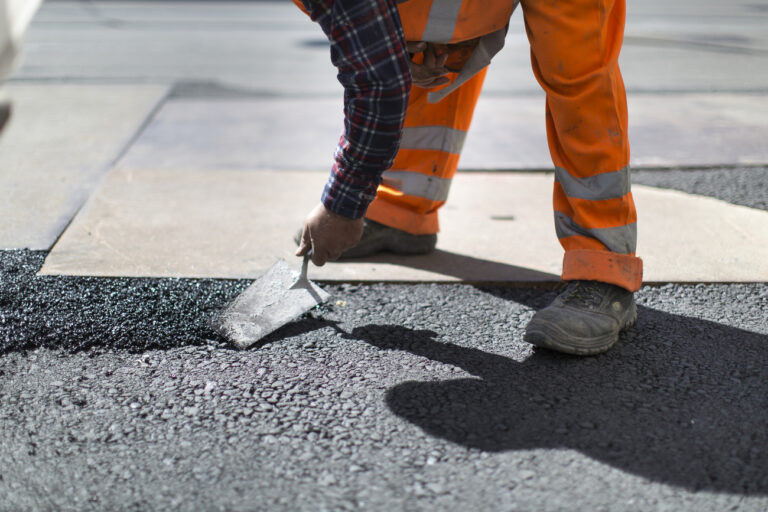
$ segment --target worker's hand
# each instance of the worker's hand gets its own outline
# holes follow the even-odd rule
[[[437,55],[434,45],[423,42],[407,42],[407,51],[411,54],[424,52],[423,62],[419,65],[411,60],[410,65],[413,85],[419,87],[428,89],[449,83],[450,79],[446,75],[451,72],[445,66],[449,54]]]
[[[343,252],[357,244],[363,234],[364,222],[363,218],[357,219],[350,219],[330,211],[321,203],[316,206],[306,218],[302,233],[300,245],[296,252],[296,256],[302,256],[312,249],[311,261],[318,266],[323,266],[326,262],[338,259]]]

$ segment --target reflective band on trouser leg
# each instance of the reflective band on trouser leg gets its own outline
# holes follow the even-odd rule
[[[385,172],[375,200],[369,206],[366,217],[375,221],[415,234],[432,234],[439,230],[437,211],[446,201],[451,181],[457,168],[462,147],[487,70],[483,70],[440,102],[432,104],[427,101],[428,90],[416,87],[412,88],[400,149],[390,170]]]
[[[625,0],[575,0],[551,3],[534,0],[521,0],[531,51],[532,66],[537,79],[547,94],[546,117],[549,147],[556,170],[554,193],[555,224],[558,237],[565,250],[562,279],[567,280],[585,279],[612,283],[633,291],[640,287],[642,280],[642,261],[635,256],[637,216],[630,189],[626,97],[617,59],[622,43],[625,14]]]
[[[462,0],[433,0],[433,1],[421,40],[440,43],[446,43],[450,42],[456,27],[460,9],[462,4]]]
[[[436,43],[456,43],[489,34],[505,27],[515,7],[515,0],[496,0],[488,1],[466,0],[409,0],[397,2],[406,39],[410,41],[426,41]]]
[[[408,127],[404,128],[400,144],[400,149],[418,149],[442,151],[451,153],[460,154],[466,138],[467,132],[464,130],[459,130],[443,126],[423,126],[419,127]]]

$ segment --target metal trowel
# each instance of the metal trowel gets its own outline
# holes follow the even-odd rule
[[[213,322],[214,328],[227,339],[240,348],[247,348],[278,328],[294,320],[315,306],[329,299],[329,294],[308,279],[307,274],[310,254],[305,254],[300,273],[295,271],[288,263],[281,259],[271,267],[242,293],[231,302]]]

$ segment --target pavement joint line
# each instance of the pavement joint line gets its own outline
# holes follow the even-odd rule
[[[155,119],[157,115],[168,100],[173,86],[171,85],[166,88],[165,93],[158,98],[155,104],[147,113],[145,118],[135,131],[118,150],[115,157],[108,162],[102,172],[105,175],[118,163],[139,139],[144,132]]]
[[[660,172],[673,171],[723,171],[741,169],[745,169],[768,170],[768,162],[764,163],[734,164],[710,164],[696,165],[692,164],[663,166],[631,166],[631,171],[656,171]],[[554,174],[554,168],[547,168],[533,167],[531,168],[490,168],[486,169],[478,168],[458,168],[457,173],[521,173],[530,174],[535,173],[548,174]]]
[[[768,56],[768,49],[746,47],[699,41],[690,41],[678,39],[637,36],[625,36],[625,43],[634,44],[641,46],[665,47],[679,47],[696,49],[702,51],[711,51],[721,53],[731,53],[741,55],[751,55]]]
[[[191,81],[138,76],[122,77],[105,76],[101,77],[89,76],[17,76],[7,79],[6,84],[30,84],[49,83],[56,84],[119,85],[164,85],[207,84],[221,85],[225,89],[242,90],[242,99],[258,98],[300,99],[313,98],[322,99],[337,98],[342,101],[343,88],[333,92],[287,93],[274,89],[246,89],[237,84],[230,85],[225,82]],[[768,88],[761,87],[704,89],[684,88],[660,88],[656,89],[627,85],[627,96],[660,95],[670,96],[699,94],[714,95],[768,95]],[[521,89],[510,92],[494,90],[483,91],[482,98],[520,98],[541,97],[542,91],[539,87],[529,89]],[[216,96],[177,94],[172,91],[168,99],[220,99]],[[239,92],[232,92],[234,98],[238,98]]]

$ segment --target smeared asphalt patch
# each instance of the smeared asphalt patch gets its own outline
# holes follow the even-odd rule
[[[217,336],[209,327],[210,317],[247,286],[247,281],[79,277],[35,275],[43,263],[46,253],[29,251],[1,251],[0,256],[0,352],[37,347],[59,348],[70,351],[97,346],[138,350],[203,343]]]
[[[736,204],[764,210],[768,210],[768,167],[755,167],[751,168],[695,169],[685,170],[632,170],[632,183],[678,190],[692,194],[708,196]]]

